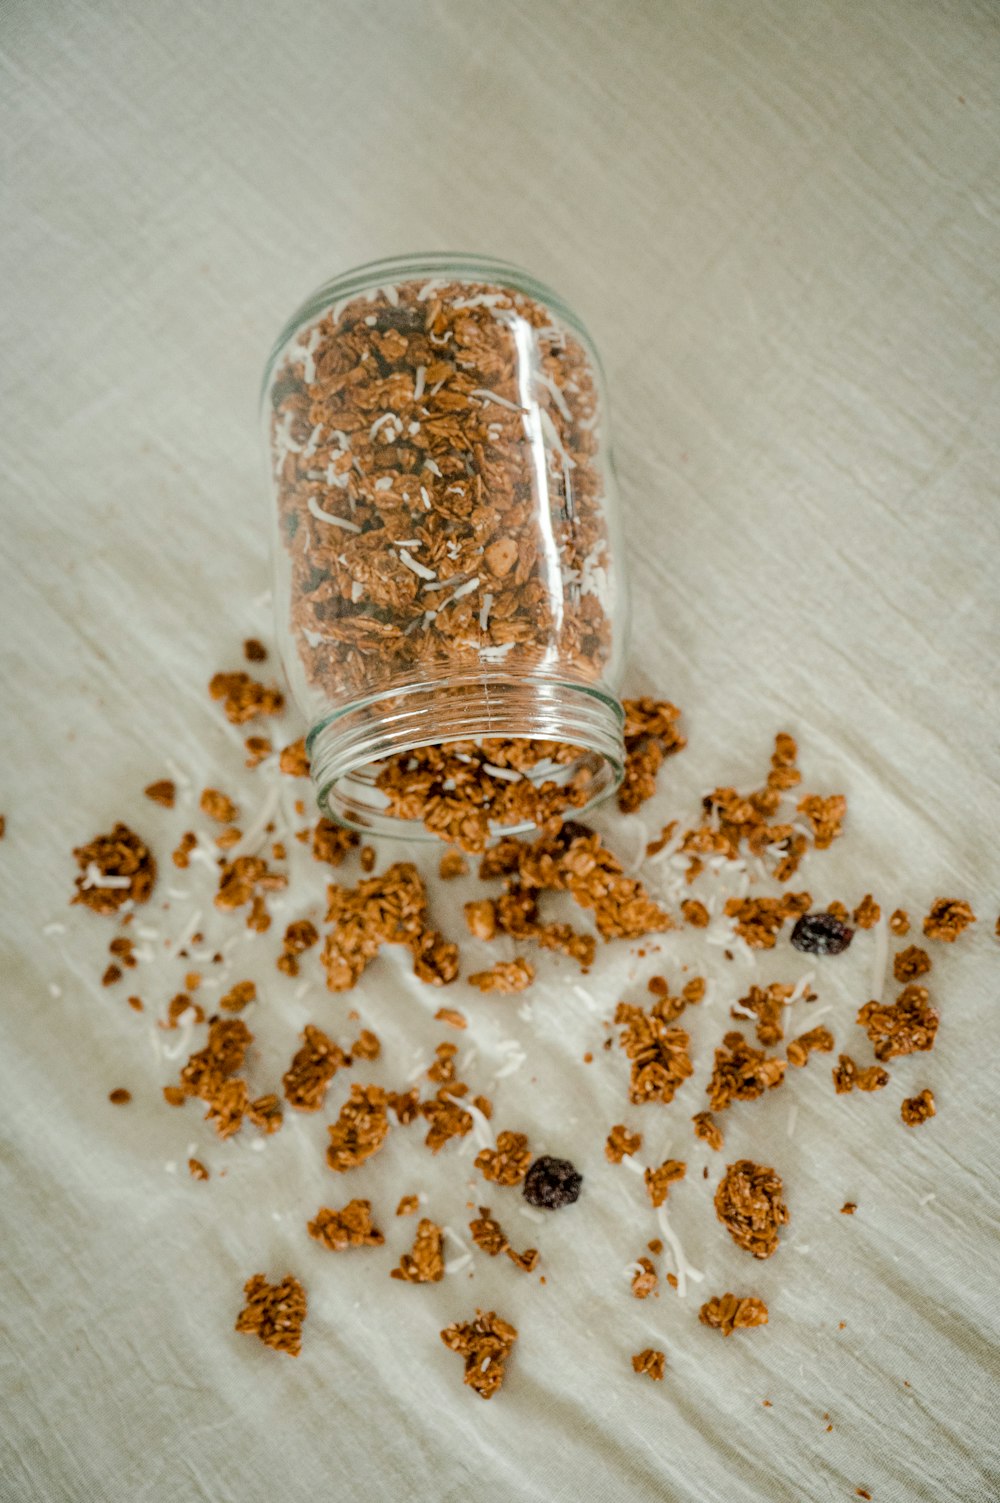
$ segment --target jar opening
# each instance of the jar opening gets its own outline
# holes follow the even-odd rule
[[[394,812],[391,798],[377,781],[390,762],[427,747],[492,739],[556,742],[579,749],[572,761],[543,758],[510,780],[574,789],[574,803],[569,810],[575,818],[618,789],[624,770],[623,711],[616,699],[595,689],[558,682],[496,678],[437,684],[416,684],[370,697],[317,724],[306,738],[314,786],[321,811],[337,822],[367,834],[429,840],[440,838],[419,819]],[[537,827],[533,819],[490,821],[490,838],[529,832]]]

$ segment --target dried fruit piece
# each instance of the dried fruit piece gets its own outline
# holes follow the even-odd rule
[[[569,1161],[546,1155],[535,1160],[526,1174],[522,1192],[526,1200],[533,1206],[549,1209],[558,1209],[576,1202],[579,1196],[583,1178]]]
[[[778,1249],[778,1228],[789,1223],[791,1215],[782,1199],[783,1187],[781,1179],[774,1169],[745,1159],[729,1165],[716,1190],[715,1205],[717,1216],[729,1232],[735,1244],[759,1259],[769,1258]]]
[[[841,953],[849,947],[855,931],[833,914],[826,912],[817,912],[803,915],[796,923],[791,935],[791,942],[794,948],[805,953],[820,955],[832,955]]]
[[[752,1296],[738,1297],[730,1292],[719,1296],[713,1297],[702,1306],[699,1312],[699,1319],[703,1324],[720,1331],[725,1338],[735,1330],[757,1327],[768,1323],[768,1309],[763,1300]]]
[[[236,1331],[256,1335],[265,1345],[293,1356],[300,1355],[302,1327],[307,1313],[306,1292],[302,1284],[290,1274],[274,1285],[269,1284],[263,1274],[255,1274],[244,1285],[245,1306],[238,1316],[235,1327]]]
[[[446,1346],[463,1357],[465,1362],[464,1383],[469,1386],[485,1400],[492,1398],[502,1385],[506,1374],[506,1364],[518,1335],[516,1328],[496,1315],[494,1311],[485,1312],[477,1308],[475,1321],[452,1323],[439,1334]]]

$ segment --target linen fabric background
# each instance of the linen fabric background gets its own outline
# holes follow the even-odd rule
[[[1000,1495],[997,1443],[996,851],[999,33],[996,5],[957,0],[671,3],[601,0],[170,4],[9,0],[1,14],[4,557],[0,561],[5,693],[0,729],[2,1021],[3,1390],[0,1490],[4,1503],[137,1503],[338,1497],[704,1503],[852,1499],[981,1503]],[[779,728],[799,737],[806,788],[848,794],[846,836],[791,885],[922,913],[936,894],[969,897],[980,923],[955,947],[936,946],[932,991],[943,1017],[935,1053],[898,1062],[879,1096],[835,1098],[824,1056],[764,1101],[733,1110],[722,1157],[693,1144],[689,1128],[729,1006],[752,973],[715,962],[715,1002],[693,1022],[697,1075],[670,1110],[625,1106],[625,1059],[600,1051],[615,1000],[705,955],[688,935],[641,963],[627,946],[608,947],[585,982],[599,1009],[588,1013],[568,966],[541,965],[529,1016],[457,986],[428,996],[392,951],[347,1001],[327,995],[313,954],[302,1000],[272,969],[279,924],[256,952],[273,1079],[305,1020],[342,1030],[351,1003],[380,1035],[395,1078],[445,1033],[431,1015],[442,1000],[469,1011],[480,1061],[468,1078],[488,1087],[505,1035],[519,1041],[528,1063],[495,1086],[496,1119],[577,1160],[588,1178],[580,1204],[540,1227],[520,1217],[516,1193],[466,1189],[468,1153],[429,1154],[397,1132],[379,1161],[336,1183],[321,1162],[327,1113],[290,1123],[257,1154],[158,1102],[171,1072],[123,991],[163,1006],[175,973],[156,961],[107,991],[98,985],[111,925],[69,907],[73,847],[121,817],[150,833],[168,886],[173,823],[140,796],[171,756],[201,786],[235,787],[239,753],[204,690],[211,671],[237,665],[243,635],[267,635],[267,517],[256,414],[257,384],[270,341],[299,300],[326,277],[374,257],[439,247],[510,258],[556,286],[588,323],[607,366],[636,610],[629,690],[663,692],[683,707],[690,747],[666,768],[645,823],[696,815],[698,797],[717,783],[755,786]],[[418,1290],[385,1277],[415,1228],[391,1216],[398,1195],[420,1187],[465,1238],[466,1198],[490,1204],[519,1246],[540,1245],[547,1286],[477,1256],[476,1270]],[[672,1153],[692,1166],[670,1201],[673,1224],[704,1280],[686,1299],[631,1300],[624,1268],[657,1232],[637,1177],[603,1162],[603,1134],[621,1119],[645,1131],[644,1163]],[[745,1153],[780,1168],[794,1216],[778,1257],[759,1266],[733,1247],[713,1218],[711,1193],[723,1163]],[[436,1333],[480,1304],[521,1329],[506,1388],[489,1406],[474,1397]],[[312,1306],[298,1362],[232,1332],[246,1276],[302,1276]],[[304,1235],[307,1215],[368,1193],[391,1247],[333,1258]],[[872,938],[861,934],[846,957],[814,968],[838,1044],[863,1052],[852,1014],[867,995]],[[768,1299],[771,1326],[725,1341],[696,1322],[699,1300],[729,1288]],[[899,1122],[899,1100],[929,1083],[939,1116],[911,1134]],[[668,1353],[663,1384],[633,1377],[628,1357],[648,1344]],[[796,977],[805,967],[786,947],[756,978]],[[189,1139],[214,1175],[197,1185],[183,1171]],[[441,927],[462,929],[452,890],[434,898]],[[631,850],[641,829],[607,814],[602,825]],[[313,912],[322,913],[324,870],[312,868]],[[106,1093],[120,1084],[136,1099],[117,1111]],[[181,925],[193,901],[149,921]]]

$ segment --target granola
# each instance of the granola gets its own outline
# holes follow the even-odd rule
[[[484,1149],[477,1156],[474,1163],[486,1180],[504,1186],[515,1186],[523,1181],[531,1164],[531,1156],[526,1135],[506,1130],[499,1133],[497,1137],[496,1149]]]
[[[637,1005],[619,1002],[613,1020],[622,1029],[619,1043],[631,1063],[629,1100],[637,1105],[657,1100],[669,1105],[678,1087],[694,1072],[688,1051],[690,1040],[688,1033],[680,1028],[668,1026],[663,1017],[664,1003],[660,1000],[647,1012]]]
[[[726,1110],[734,1100],[745,1101],[757,1099],[767,1091],[783,1084],[787,1061],[755,1049],[740,1032],[734,1031],[724,1035],[721,1047],[716,1049],[713,1073],[706,1089],[712,1111]]]
[[[232,724],[241,725],[261,715],[277,715],[284,707],[284,696],[278,689],[261,684],[242,671],[226,673],[221,672],[214,675],[209,685],[209,693],[213,700],[222,701],[225,715]]]
[[[299,974],[298,957],[318,942],[319,932],[310,920],[304,919],[291,922],[286,929],[283,940],[282,951],[276,962],[277,969],[291,978]]]
[[[204,814],[216,822],[225,825],[232,825],[239,816],[238,806],[226,795],[217,789],[207,788],[201,793],[199,807]]]
[[[384,1243],[384,1234],[373,1226],[371,1218],[371,1202],[366,1199],[353,1199],[339,1211],[324,1207],[318,1210],[314,1219],[306,1225],[309,1235],[331,1251],[340,1251],[349,1247],[378,1246]]]
[[[866,1029],[877,1059],[883,1061],[914,1052],[929,1050],[933,1048],[939,1021],[938,1013],[929,1006],[927,988],[914,984],[904,987],[895,1004],[889,1005],[871,1001],[860,1009],[857,1016],[858,1023]]]
[[[696,1138],[706,1142],[713,1151],[720,1151],[724,1145],[724,1136],[711,1113],[703,1110],[692,1117],[692,1121]]]
[[[533,966],[523,958],[519,957],[511,962],[498,962],[488,970],[471,974],[467,978],[469,983],[485,993],[511,994],[523,991],[533,982],[535,973]]]
[[[644,1172],[644,1180],[649,1198],[654,1208],[662,1206],[667,1200],[671,1185],[685,1178],[687,1166],[684,1162],[668,1159],[654,1169],[647,1167]]]
[[[636,1261],[636,1268],[631,1281],[631,1292],[636,1299],[645,1299],[656,1292],[658,1280],[654,1265],[650,1259],[645,1256],[640,1256]]]
[[[665,1354],[660,1350],[647,1348],[631,1357],[632,1368],[636,1374],[644,1375],[655,1381],[662,1381],[665,1373]]]
[[[153,782],[144,789],[145,796],[155,803],[169,809],[174,807],[176,791],[174,782],[168,779],[164,779]]]
[[[672,704],[647,697],[624,701],[625,719],[624,733],[626,758],[623,781],[618,792],[618,805],[625,812],[634,812],[656,792],[656,777],[665,758],[682,750],[687,742],[677,729],[681,712]]]
[[[439,1333],[446,1346],[463,1357],[465,1362],[464,1383],[472,1388],[482,1398],[488,1400],[501,1388],[505,1376],[506,1364],[518,1335],[517,1329],[491,1311],[485,1312],[477,1308],[475,1320],[467,1322],[455,1322]]]
[[[748,994],[740,998],[737,1006],[744,1013],[731,1009],[731,1017],[738,1019],[747,1012],[753,1012],[756,1018],[755,1030],[759,1043],[771,1046],[783,1040],[784,1032],[782,1020],[784,1007],[791,997],[794,989],[790,984],[773,983],[764,988],[752,985]]]
[[[701,1323],[720,1331],[725,1338],[735,1331],[768,1324],[768,1309],[763,1300],[753,1296],[738,1297],[730,1292],[712,1298],[700,1307],[699,1316]]]
[[[611,1129],[608,1134],[605,1146],[605,1156],[610,1163],[621,1163],[624,1157],[633,1155],[641,1148],[643,1139],[641,1133],[629,1131],[624,1124],[616,1124]]]
[[[328,888],[329,904],[327,918],[332,926],[325,941],[321,958],[326,971],[328,988],[334,992],[351,989],[384,943],[404,943],[414,956],[414,973],[426,983],[442,985],[455,979],[458,973],[458,950],[428,926],[426,888],[413,863],[395,863],[381,875],[362,879],[353,890],[333,884]]]
[[[893,961],[893,973],[896,981],[902,983],[914,981],[931,970],[931,959],[925,949],[915,945],[911,945],[895,954]]]
[[[156,880],[156,864],[145,842],[122,822],[117,822],[110,833],[96,836],[89,842],[73,851],[80,873],[75,879],[76,893],[71,902],[86,905],[93,912],[103,916],[114,916],[127,901],[136,905],[148,902]]]
[[[399,1265],[391,1271],[390,1276],[394,1279],[411,1283],[423,1283],[438,1282],[444,1277],[443,1229],[428,1218],[422,1218],[419,1222],[411,1253],[403,1253]]]
[[[854,926],[859,929],[866,930],[873,928],[881,916],[881,907],[873,898],[871,894],[866,894],[853,912],[852,919]]]
[[[529,1248],[522,1253],[515,1252],[498,1221],[493,1217],[489,1208],[480,1206],[479,1217],[474,1219],[468,1224],[474,1243],[491,1258],[504,1253],[521,1272],[533,1272],[538,1263],[539,1255],[537,1249]]]
[[[289,1273],[278,1284],[270,1285],[263,1274],[255,1274],[244,1285],[245,1306],[238,1316],[235,1327],[236,1331],[256,1335],[265,1345],[293,1356],[300,1355],[302,1328],[307,1312],[306,1291],[300,1282]]]
[[[779,1228],[790,1221],[789,1211],[782,1199],[783,1187],[780,1176],[772,1169],[745,1159],[728,1166],[716,1190],[715,1199],[716,1213],[737,1246],[751,1253],[755,1258],[765,1259],[777,1252]]]
[[[788,1063],[799,1068],[806,1066],[810,1052],[832,1052],[835,1045],[834,1037],[825,1026],[819,1025],[789,1042],[785,1049]]]
[[[282,1080],[284,1096],[292,1107],[301,1111],[315,1111],[321,1109],[327,1089],[337,1070],[348,1063],[345,1053],[321,1030],[313,1025],[306,1025],[302,1035],[302,1042]]]
[[[920,1125],[936,1114],[936,1106],[933,1092],[926,1088],[916,1096],[904,1099],[901,1105],[901,1115],[903,1123],[910,1127]]]
[[[889,1073],[877,1065],[861,1069],[849,1055],[841,1054],[832,1072],[836,1093],[841,1094],[849,1093],[855,1089],[865,1092],[871,1092],[884,1088],[889,1082]]]
[[[967,901],[940,897],[935,899],[922,925],[924,935],[929,938],[949,943],[954,942],[968,926],[976,922],[976,917]]]
[[[910,925],[909,916],[905,909],[897,908],[889,918],[889,927],[892,933],[898,937],[904,937],[909,933]]]
[[[337,1172],[345,1172],[357,1167],[381,1149],[389,1129],[386,1092],[376,1085],[364,1086],[356,1083],[351,1086],[351,1095],[341,1108],[337,1122],[328,1127],[330,1142],[326,1152],[326,1159],[330,1168]]]

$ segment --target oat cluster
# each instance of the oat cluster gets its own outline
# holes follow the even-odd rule
[[[414,974],[424,982],[440,986],[454,980],[458,973],[458,949],[429,926],[427,893],[422,879],[413,863],[399,862],[389,867],[383,874],[362,879],[353,889],[334,884],[329,886],[328,931],[321,957],[331,992],[351,989],[384,944],[405,944],[412,954]]]
[[[441,1332],[441,1338],[447,1347],[464,1359],[464,1382],[485,1400],[492,1398],[502,1385],[506,1374],[506,1365],[518,1335],[517,1329],[491,1311],[476,1310],[475,1320],[452,1323]]]
[[[235,1327],[238,1332],[254,1334],[267,1346],[297,1357],[301,1352],[302,1330],[307,1311],[306,1291],[300,1282],[289,1273],[276,1284],[269,1284],[264,1274],[255,1274],[244,1285],[245,1306],[238,1316]]]
[[[156,863],[146,843],[125,824],[118,821],[109,834],[99,834],[86,844],[72,851],[80,871],[75,880],[76,894],[71,902],[85,905],[93,912],[103,916],[114,916],[127,901],[137,905],[147,902],[152,893],[156,877]]]
[[[767,1091],[783,1084],[787,1061],[754,1048],[741,1032],[733,1031],[725,1034],[721,1046],[716,1049],[712,1076],[706,1089],[713,1113],[727,1109],[733,1101],[747,1101],[757,1099]]]
[[[873,1001],[866,1004],[858,1011],[857,1022],[865,1028],[877,1059],[884,1062],[897,1056],[933,1049],[940,1016],[929,1004],[928,988],[915,984],[904,987],[895,1004],[885,1005]]]
[[[712,1298],[701,1306],[698,1317],[702,1323],[721,1332],[724,1337],[728,1337],[735,1330],[751,1328],[768,1324],[768,1309],[763,1300],[753,1296],[738,1297],[730,1292]]]
[[[726,1228],[736,1245],[759,1259],[766,1259],[778,1250],[779,1228],[790,1221],[790,1214],[783,1200],[783,1185],[780,1176],[770,1168],[745,1159],[728,1166],[715,1194],[716,1215]]]
[[[307,1225],[308,1234],[330,1251],[342,1251],[350,1247],[379,1246],[384,1243],[384,1234],[373,1226],[371,1216],[371,1202],[366,1199],[353,1199],[339,1211],[324,1207],[318,1210],[315,1217]]]

